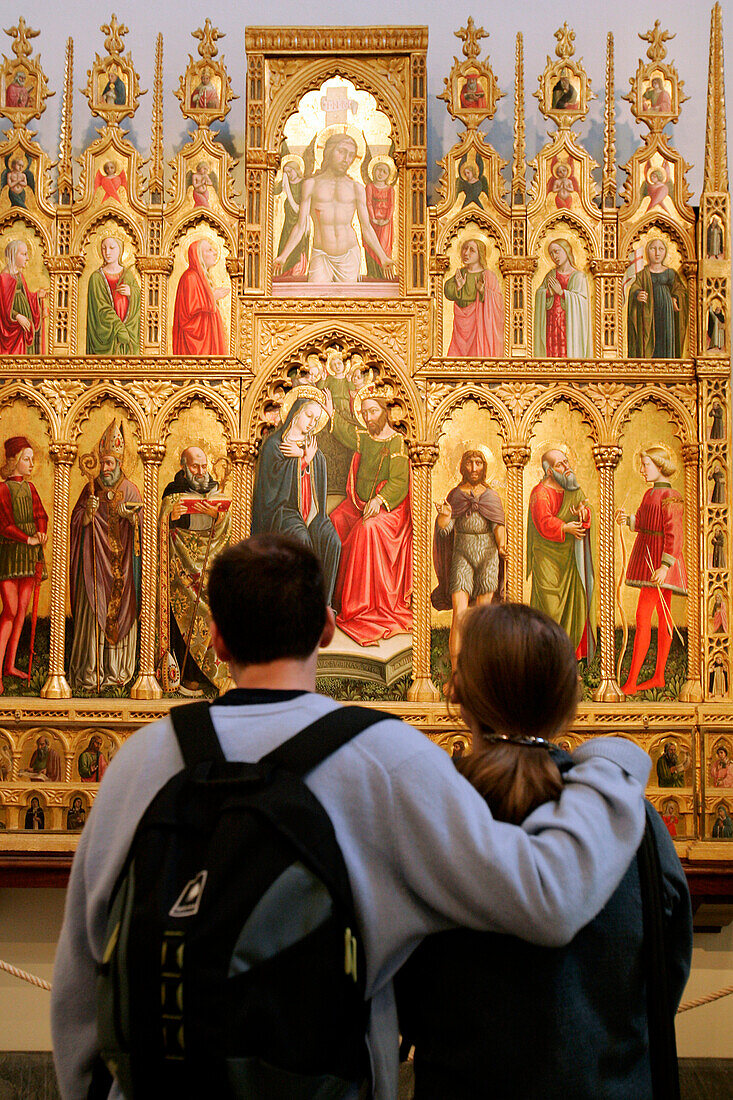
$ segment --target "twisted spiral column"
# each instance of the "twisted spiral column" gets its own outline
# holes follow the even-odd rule
[[[680,691],[680,700],[686,702],[698,702],[703,700],[702,677],[702,629],[701,602],[705,596],[701,589],[701,577],[700,558],[701,553],[700,530],[700,516],[703,506],[699,493],[700,444],[696,443],[682,444],[682,453],[685,477],[685,558],[688,580],[687,615],[687,678]]]
[[[523,471],[530,458],[531,452],[529,446],[521,442],[511,442],[502,447],[502,457],[507,470],[507,556],[505,560],[506,578],[506,598],[512,602],[523,602],[524,544],[523,517]]]
[[[412,702],[434,702],[441,698],[432,681],[430,664],[431,648],[430,596],[431,582],[430,570],[432,533],[431,528],[431,471],[439,455],[438,444],[427,442],[408,442],[407,447],[412,473],[413,571],[413,653],[412,682],[408,690],[408,700]]]
[[[614,587],[615,582],[614,475],[622,454],[622,448],[616,443],[602,443],[593,447],[593,458],[599,474],[598,557],[598,641],[600,650],[601,680],[593,695],[593,700],[605,702],[621,702],[624,697],[616,681],[615,668],[615,620]]]
[[[254,480],[254,467],[259,448],[258,442],[252,443],[242,440],[233,440],[228,444],[227,453],[233,469],[231,536],[233,543],[239,542],[250,534]]]
[[[65,612],[65,595],[68,570],[70,519],[69,495],[70,479],[70,470],[76,458],[77,445],[61,441],[52,441],[48,451],[54,466],[53,515],[52,514],[53,552],[51,571],[50,641],[49,675],[40,692],[43,698],[71,698],[71,689],[65,676],[64,659],[66,617]]]
[[[140,626],[139,674],[131,689],[131,697],[135,699],[157,699],[162,697],[162,689],[155,674],[155,625],[158,569],[158,476],[160,466],[165,454],[165,446],[157,441],[141,441],[138,452],[143,464],[144,480],[141,540],[142,562]]]

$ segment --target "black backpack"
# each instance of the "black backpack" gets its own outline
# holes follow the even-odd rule
[[[156,795],[140,821],[110,904],[105,951],[98,982],[98,1031],[101,1056],[127,1098],[208,1097],[255,1100],[335,1100],[370,1077],[366,1035],[370,1005],[365,999],[365,962],[346,868],[330,819],[302,778],[325,758],[364,729],[390,715],[358,707],[336,708],[254,764],[225,761],[205,702],[173,708],[171,717],[185,765]]]

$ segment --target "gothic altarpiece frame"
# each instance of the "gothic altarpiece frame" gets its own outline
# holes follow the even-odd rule
[[[484,589],[550,607],[576,637],[585,697],[566,745],[603,733],[627,735],[653,755],[650,795],[689,861],[727,861],[733,832],[733,733],[729,625],[731,614],[730,204],[726,155],[721,12],[712,14],[704,181],[699,210],[690,206],[685,161],[667,135],[686,98],[659,24],[642,36],[648,47],[625,97],[646,133],[616,182],[613,36],[606,43],[604,162],[598,166],[573,132],[595,96],[569,25],[561,27],[534,96],[553,133],[530,165],[526,162],[523,41],[517,34],[512,164],[490,144],[491,122],[502,94],[472,18],[457,34],[463,45],[440,96],[462,131],[443,159],[437,204],[427,206],[427,28],[248,28],[243,195],[235,193],[231,159],[211,124],[228,116],[235,96],[213,26],[207,18],[175,93],[191,130],[164,179],[162,36],[157,41],[149,167],[122,129],[144,93],[116,17],[102,27],[105,48],[88,67],[86,95],[102,129],[72,164],[73,41],[67,42],[60,151],[54,187],[51,162],[29,128],[50,93],[23,19],[11,33],[13,55],[0,65],[0,116],[9,121],[0,149],[0,338],[0,425],[6,445],[0,500],[6,531],[26,498],[36,546],[6,552],[0,623],[4,677],[0,706],[0,852],[69,853],[111,754],[135,728],[164,714],[183,685],[215,692],[228,683],[209,649],[197,577],[219,546],[269,524],[286,429],[310,415],[308,505],[323,521],[319,551],[330,563],[340,624],[339,645],[321,658],[321,687],[343,697],[387,704],[450,751],[466,741],[442,699],[450,667],[451,594],[443,590],[450,503],[465,453],[472,451],[506,536],[505,558],[492,546]],[[360,553],[359,486],[377,438],[375,539],[398,558],[390,607],[358,608]],[[181,453],[209,486],[206,517],[181,481]],[[657,522],[664,569],[646,569],[643,523]],[[569,550],[550,532],[566,520]]]

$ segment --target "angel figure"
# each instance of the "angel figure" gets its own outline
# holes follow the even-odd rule
[[[670,200],[669,205],[666,205],[669,195],[669,186],[672,181],[670,171],[671,165],[664,159],[661,166],[652,166],[651,161],[646,162],[644,168],[644,181],[641,188],[641,197],[649,197],[649,204],[646,212],[657,206],[666,211],[673,214],[674,210]]]
[[[554,156],[550,166],[550,174],[547,186],[547,195],[554,195],[556,207],[568,209],[572,206],[573,196],[579,194],[578,182],[572,170],[572,162],[568,160],[559,160],[558,156]]]
[[[192,201],[195,208],[201,207],[211,209],[216,204],[218,197],[218,178],[207,161],[200,161],[196,165],[194,170],[188,172],[186,178],[187,193]]]
[[[488,185],[484,172],[484,162],[482,156],[477,152],[474,159],[469,160],[466,152],[459,162],[457,186],[457,193],[464,196],[461,209],[465,209],[468,205],[474,204],[484,209],[489,209],[489,194]]]
[[[120,170],[115,162],[110,160],[104,163],[101,170],[97,170],[94,187],[95,191],[94,200],[103,203],[110,200],[120,203],[126,198],[127,178],[124,168]]]
[[[391,258],[393,246],[393,217],[395,206],[395,195],[394,180],[396,176],[392,154],[394,150],[394,142],[391,143],[390,156],[373,158],[368,142],[360,170],[365,185],[367,209],[370,223],[385,254]],[[368,277],[383,280],[388,277],[372,249],[364,242]]]
[[[295,228],[298,221],[304,180],[310,177],[314,174],[316,134],[304,151],[303,158],[291,153],[285,140],[281,145],[282,178],[276,181],[274,187],[274,196],[283,195],[283,223],[277,251],[282,253],[291,234]],[[305,277],[307,273],[310,238],[310,233],[307,227],[299,242],[284,259],[281,275],[291,277]]]
[[[27,189],[35,196],[35,179],[31,167],[31,162],[29,158],[24,161],[22,157],[16,153],[12,153],[5,157],[5,167],[0,176],[0,190],[8,187],[7,195],[11,206],[27,209]]]

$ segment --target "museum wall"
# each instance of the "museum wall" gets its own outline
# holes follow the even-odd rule
[[[27,375],[5,356],[0,364],[0,443],[18,440],[12,462],[33,451],[32,484],[48,516],[45,571],[37,570],[17,653],[22,675],[8,674],[0,714],[0,848],[9,858],[72,852],[106,763],[134,728],[161,715],[184,687],[211,694],[227,684],[208,646],[200,580],[215,549],[269,521],[278,473],[275,446],[299,416],[312,416],[326,512],[345,546],[354,445],[382,409],[396,495],[381,503],[414,584],[371,622],[350,614],[330,528],[319,547],[341,601],[339,643],[319,666],[319,687],[339,698],[389,705],[449,751],[461,752],[465,732],[445,712],[442,689],[451,669],[453,616],[434,548],[467,451],[481,465],[495,530],[506,515],[507,561],[492,547],[492,589],[536,603],[542,550],[529,541],[548,454],[578,475],[577,525],[585,546],[584,617],[554,602],[556,618],[576,630],[584,703],[564,747],[606,732],[631,737],[653,755],[650,792],[685,859],[729,869],[732,824],[733,744],[728,621],[731,613],[730,221],[721,93],[711,125],[711,77],[728,47],[727,102],[733,103],[733,4],[722,4],[723,26],[711,56],[709,19],[686,4],[618,3],[604,12],[488,3],[456,12],[440,4],[321,2],[305,26],[401,24],[380,58],[353,39],[314,34],[302,59],[298,47],[302,5],[282,1],[267,16],[289,33],[248,39],[252,68],[247,76],[244,28],[263,19],[256,7],[177,3],[117,7],[125,44],[99,23],[111,14],[84,0],[69,14],[31,0],[22,9],[50,92],[36,118],[21,119],[0,187],[0,250],[25,240],[30,293],[51,299],[48,340],[29,350]],[[374,238],[364,237],[346,288],[307,288],[308,242],[300,256],[288,203],[340,130],[351,135],[353,181],[370,189]],[[640,462],[651,449],[658,482],[667,468],[675,555],[662,614],[635,666],[640,580],[626,560],[646,488]],[[0,957],[48,978],[61,916],[62,891],[3,889],[0,898]],[[113,659],[93,660],[106,534],[84,543],[107,459],[124,469],[109,571],[125,588],[104,631]],[[0,976],[0,1050],[48,1048],[47,997]],[[733,1002],[725,1000],[679,1021],[680,1056],[733,1057]],[[697,937],[690,997],[733,982],[733,932]],[[642,282],[653,269],[672,287],[667,348],[648,345]],[[214,332],[195,338],[185,322],[186,289],[207,282],[216,300]],[[137,319],[115,344],[100,320],[104,271],[128,287],[117,316]],[[553,336],[548,304],[559,276],[581,304],[575,320]],[[207,485],[208,525],[196,526],[197,502],[175,480],[199,462]],[[493,317],[465,322],[479,296],[493,301]],[[489,36],[454,35],[472,13]],[[256,79],[265,66],[271,83],[267,104]],[[674,38],[649,31],[658,17]],[[335,49],[344,59],[333,87]]]

